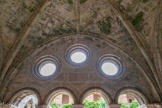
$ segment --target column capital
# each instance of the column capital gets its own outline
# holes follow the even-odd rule
[[[73,104],[72,107],[75,108],[84,108],[84,104]]]
[[[121,106],[121,104],[110,104],[109,107],[112,108],[120,108]]]

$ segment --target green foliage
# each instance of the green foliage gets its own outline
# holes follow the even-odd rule
[[[84,108],[106,108],[106,103],[103,98],[100,98],[97,102],[91,101],[93,102],[86,100],[84,102]]]
[[[72,104],[74,103],[68,104],[66,104],[60,107],[56,105],[56,102],[52,102],[51,107],[54,108],[72,108]]]
[[[135,99],[134,102],[133,100],[130,106],[130,108],[136,108],[140,105],[139,104]]]
[[[143,20],[144,13],[143,12],[139,12],[132,21],[132,23],[138,31],[141,31],[143,27],[143,24],[142,26],[144,19]]]
[[[100,28],[101,32],[106,33],[104,34],[109,34],[111,31],[111,17],[106,17],[106,18],[98,22],[98,27]]]
[[[84,103],[84,107],[87,108],[99,108],[100,105],[99,102],[95,102],[93,101],[91,102],[87,100],[85,100]]]
[[[73,3],[73,1],[72,0],[68,0],[68,2],[71,6]]]
[[[100,105],[99,104],[99,108],[106,108],[106,103],[104,99],[102,98],[101,97],[98,101]]]
[[[130,106],[125,104],[124,102],[120,102],[117,104],[121,104],[121,107],[119,108],[136,108],[140,105],[139,104],[136,100],[133,100],[130,105]]]
[[[119,108],[129,108],[124,102],[120,102],[117,104],[121,104],[121,107]]]
[[[59,108],[56,104],[56,102],[52,102],[51,107],[54,108]]]
[[[61,107],[62,108],[72,108],[72,105],[73,103],[69,104],[66,104]]]
[[[82,4],[86,2],[88,0],[80,0],[81,5]]]

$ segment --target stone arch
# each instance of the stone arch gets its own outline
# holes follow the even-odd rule
[[[147,77],[148,81],[156,92],[156,95],[157,93],[158,94],[156,90],[155,89],[155,88],[150,79],[149,80],[149,76],[145,73],[145,69],[136,61],[134,57],[133,57],[129,54],[125,50],[121,48],[117,45],[114,44],[115,39],[114,41],[111,37],[104,37],[104,35],[102,34],[98,35],[100,34],[86,33],[82,33],[80,34],[81,36],[79,37],[85,37],[94,40],[100,40],[102,42],[106,42],[106,44],[107,44],[115,49],[119,50],[127,56],[130,57],[133,62],[135,62],[142,71],[143,73],[144,71],[144,75]],[[48,45],[54,42],[57,42],[61,40],[67,40],[74,37],[76,38],[75,34],[76,35],[75,33],[68,34],[67,32],[67,34],[54,36],[53,38],[47,39],[43,42],[41,44],[37,45],[29,51],[28,52],[23,58],[22,56],[22,60],[19,61],[24,61],[26,59],[33,53],[37,50],[39,50],[37,49],[41,50],[47,46],[45,45]],[[21,66],[21,63],[14,64],[17,66],[13,67],[14,68],[16,67],[17,69],[20,64]],[[160,97],[157,95],[158,99]],[[18,71],[14,71],[12,72],[16,72]],[[61,39],[60,37],[61,35]]]
[[[66,88],[58,88],[53,90],[51,91],[53,92],[50,92],[45,101],[45,104],[49,106],[50,106],[50,105],[55,98],[59,95],[62,94],[71,96],[72,99],[75,104],[77,101],[76,97],[72,91]]]
[[[94,37],[94,41],[96,39],[103,41],[103,39],[105,43],[106,42],[111,46],[119,50],[120,50],[125,54],[127,55],[125,56],[130,56],[130,57],[138,66],[147,77],[149,82],[155,91],[156,95],[157,93],[154,86],[148,77],[145,73],[145,69],[144,71],[143,67],[140,66],[135,59],[132,58],[134,57],[132,57],[120,48],[118,46],[114,45],[110,37],[110,39],[108,38],[107,40],[102,34],[101,36],[97,35],[89,34],[80,34],[84,36],[82,37],[93,37],[92,40]],[[21,61],[25,60],[25,58],[29,57],[29,56],[32,52],[33,54],[36,49],[38,49],[36,50],[42,49],[47,45],[44,45],[48,43],[49,44],[53,42],[54,40],[56,42],[60,40],[58,39],[63,39],[58,36],[56,36],[50,39],[45,40],[44,42],[39,45],[36,46],[36,47],[29,51],[29,54],[28,52],[24,58],[22,56],[23,60],[19,60]],[[65,40],[74,36],[76,35],[73,34],[64,34],[63,36],[61,35]]]
[[[140,105],[146,104],[150,102],[149,101],[144,94],[140,91],[134,88],[129,88],[131,87],[127,88],[123,88],[118,91],[115,96],[115,101],[118,102],[119,96],[123,94],[128,94],[136,99]]]
[[[40,96],[39,95],[35,90],[29,89],[22,89],[24,90],[20,90],[16,92],[14,96],[10,99],[10,103],[11,103],[18,107],[19,108],[25,108],[27,106],[31,106],[31,108],[34,107],[35,108],[35,106],[39,104],[40,100]]]
[[[84,92],[83,93],[81,98],[80,99],[80,103],[83,103],[84,99],[89,95],[92,93],[100,95],[102,97],[104,97],[102,98],[106,101],[107,105],[111,103],[112,102],[112,98],[111,97],[108,93],[103,90],[99,88],[91,88],[89,89]]]

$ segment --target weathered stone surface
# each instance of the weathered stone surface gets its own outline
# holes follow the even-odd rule
[[[142,92],[150,102],[161,102],[162,97],[162,78],[162,43],[161,39],[162,29],[161,31],[162,4],[162,0],[115,0],[115,5],[117,5],[117,10],[122,13],[119,15],[113,10],[111,4],[109,4],[108,0],[87,0],[83,1],[77,0],[47,0],[41,11],[35,11],[41,4],[42,0],[1,0],[0,5],[0,75],[3,70],[7,69],[4,75],[4,79],[0,79],[2,82],[0,85],[0,100],[2,99],[7,102],[17,91],[27,88],[37,90],[42,102],[41,105],[45,104],[44,101],[52,90],[59,88],[66,88],[72,91],[76,96],[76,101],[79,102],[86,90],[93,88],[100,88],[109,94],[114,100],[119,91],[125,88],[133,88]],[[60,63],[60,68],[58,73],[50,80],[42,80],[35,77],[32,69],[36,60],[45,55],[52,55],[58,58]],[[97,65],[98,58],[104,54],[114,54],[121,58],[124,68],[123,73],[113,80],[105,77],[98,72]],[[79,67],[71,65],[65,58],[66,49],[73,44],[85,44],[91,49],[91,57],[86,65]],[[122,19],[126,22],[133,25],[134,31],[130,31],[127,26],[123,23]],[[29,20],[37,19],[29,26],[27,23],[30,17],[35,15],[37,15]],[[140,41],[136,41],[133,37],[131,33],[132,32],[136,34]],[[140,43],[145,46],[141,51]],[[23,42],[20,38],[26,35]],[[18,35],[21,33],[25,33],[21,31],[26,30],[25,34]],[[17,46],[21,49],[12,49]],[[27,30],[23,28],[27,26]],[[155,66],[155,70],[151,68]],[[122,14],[122,18],[120,18]]]
[[[8,90],[9,96],[18,90],[28,87],[33,88],[40,92],[42,98],[46,98],[45,97],[50,91],[59,87],[67,87],[79,96],[82,96],[84,91],[89,88],[94,87],[102,88],[110,94],[111,94],[111,96],[115,98],[116,93],[121,89],[125,87],[130,87],[134,88],[135,87],[141,90],[145,94],[151,99],[154,99],[153,92],[150,88],[149,82],[146,77],[145,79],[145,74],[132,59],[130,63],[129,61],[128,63],[129,56],[123,52],[119,53],[118,53],[116,49],[108,44],[105,43],[100,41],[100,39],[94,41],[90,40],[84,40],[84,35],[80,39],[79,43],[81,44],[85,44],[93,51],[97,50],[96,52],[91,53],[91,57],[92,56],[87,64],[80,67],[74,66],[73,66],[65,60],[65,53],[66,49],[72,45],[78,40],[72,37],[76,35],[74,35],[70,37],[72,38],[66,39],[66,43],[61,39],[54,41],[52,41],[41,47],[37,49],[27,58],[26,59],[23,64],[23,68],[20,69],[15,77],[10,84]],[[42,55],[52,55],[58,58],[61,64],[60,70],[56,75],[55,77],[49,80],[43,81],[41,79],[37,80],[37,79],[34,75],[32,69],[36,60],[40,58]],[[98,71],[96,65],[98,58],[102,55],[107,53],[112,54],[119,56],[124,64],[123,70],[124,68],[124,70],[120,77],[113,79],[108,79],[101,75]],[[96,45],[94,44],[96,44],[100,45],[100,49],[98,49]],[[95,76],[98,78],[92,80],[93,76]],[[6,99],[8,99],[7,97],[6,95]],[[14,90],[12,89],[15,88]]]
[[[40,0],[27,0],[29,1],[23,0],[11,0],[13,1],[7,0],[2,0],[0,3],[0,16],[1,22],[0,20],[1,27],[0,25],[1,31],[1,35],[3,38],[2,44],[3,48],[3,58],[5,58],[11,47],[17,38],[18,33],[20,32],[26,23],[26,22],[32,13],[35,9],[36,7],[40,2]]]

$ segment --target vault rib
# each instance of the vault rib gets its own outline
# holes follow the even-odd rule
[[[137,32],[136,30],[130,22],[125,19],[125,18],[117,7],[114,0],[106,0],[108,1],[111,8],[117,16],[121,21],[122,23],[128,31],[138,47],[146,60],[150,68],[151,69],[154,76],[153,77],[155,80],[158,86],[158,93],[162,94],[162,89],[160,85],[160,81],[158,75],[158,73],[154,64],[153,61],[152,57],[148,54],[151,53],[149,49],[149,46],[145,39],[141,38],[143,37],[141,33]]]
[[[80,33],[80,1],[78,0],[74,0],[74,8],[75,20],[76,32],[79,33]]]
[[[8,54],[6,59],[4,63],[5,64],[2,68],[2,70],[0,74],[0,84],[2,85],[3,80],[6,74],[6,73],[11,65],[14,59],[19,51],[19,50],[23,44],[23,43],[27,36],[30,30],[32,25],[34,24],[40,13],[42,11],[49,1],[50,0],[43,0],[37,7],[36,9],[29,18],[26,24],[22,30],[18,35],[18,37],[12,46],[11,50],[9,52],[9,54]]]

